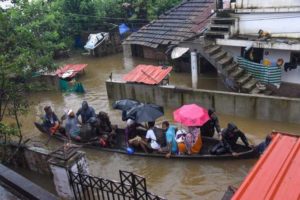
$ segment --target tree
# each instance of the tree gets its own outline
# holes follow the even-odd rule
[[[1,53],[0,58],[0,138],[1,136],[5,143],[10,136],[18,136],[20,145],[22,140],[21,124],[19,120],[19,115],[26,113],[29,105],[26,99],[26,94],[34,89],[30,81],[33,73],[42,70],[52,70],[56,68],[53,61],[53,55],[56,50],[67,47],[62,34],[62,28],[59,22],[59,13],[51,12],[50,6],[42,1],[36,1],[31,3],[21,2],[16,7],[0,13],[0,49]],[[14,119],[13,125],[7,125],[7,118]]]

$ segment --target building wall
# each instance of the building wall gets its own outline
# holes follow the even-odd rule
[[[236,0],[236,7],[239,8],[276,8],[287,7],[291,7],[300,6],[300,1],[298,0],[263,0],[265,1],[259,0]]]
[[[240,14],[234,15],[239,18],[238,25],[238,33],[241,35],[258,35],[258,31],[261,29],[270,33],[274,37],[285,37],[300,38],[300,22],[299,24],[300,19],[299,13],[262,13]]]
[[[226,92],[216,91],[185,88],[178,88],[174,86],[157,86],[137,84],[127,84],[123,82],[115,82],[107,81],[106,85],[109,99],[114,100],[129,98],[138,100],[142,102],[154,103],[162,106],[173,107],[177,107],[183,105],[183,104],[196,103],[208,108],[211,107],[215,108],[217,112],[224,114],[255,118],[257,119],[296,123],[300,124],[300,117],[299,113],[300,107],[300,99],[292,98],[275,97],[260,95],[254,95]]]
[[[285,61],[283,62],[290,62],[290,59],[291,51],[284,50],[268,49],[264,49],[264,59],[267,59],[271,61],[272,65],[276,65],[277,60],[280,58],[281,58]],[[297,68],[292,70],[285,71],[283,67],[282,70],[282,79],[281,77],[282,82],[292,83],[296,84],[300,84],[300,67]],[[240,54],[241,50],[241,47],[223,46],[222,49],[230,53],[235,59],[236,61],[236,57],[241,56]]]
[[[143,47],[143,50],[144,58],[158,60],[165,60],[166,58],[166,57],[162,50],[158,49],[151,48],[147,47]]]

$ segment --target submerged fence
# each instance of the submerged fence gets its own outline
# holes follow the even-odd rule
[[[120,177],[120,182],[106,179],[69,171],[69,176],[75,199],[84,200],[163,200],[164,198],[158,196],[151,193],[147,191],[146,183],[146,179],[133,173],[124,171],[119,171]]]
[[[241,57],[238,57],[237,60],[240,66],[248,72],[255,78],[263,83],[270,84],[280,84],[281,82],[281,68],[280,68],[276,66],[265,66],[261,64],[256,63],[248,60]]]

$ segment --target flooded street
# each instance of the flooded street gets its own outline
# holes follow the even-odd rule
[[[238,186],[245,177],[255,162],[257,160],[213,161],[201,160],[195,161],[146,158],[123,155],[112,153],[100,152],[95,150],[83,149],[87,154],[91,174],[97,176],[119,180],[118,173],[119,169],[133,172],[146,177],[149,191],[164,196],[169,199],[220,199],[229,185]],[[77,55],[60,63],[88,63],[86,73],[80,80],[87,91],[84,95],[62,93],[58,91],[47,92],[35,94],[30,97],[32,105],[30,112],[25,116],[22,117],[23,131],[26,138],[31,138],[36,145],[40,141],[44,142],[48,139],[47,136],[40,134],[34,126],[32,121],[39,120],[38,115],[43,114],[43,107],[50,104],[58,116],[62,115],[64,110],[70,108],[76,111],[80,107],[82,100],[87,100],[90,105],[94,107],[97,113],[101,110],[109,113],[112,123],[126,126],[121,120],[121,112],[112,109],[112,103],[107,99],[105,81],[109,76],[112,71],[114,79],[115,74],[125,73],[138,64],[157,64],[157,62],[141,59],[123,58],[122,53],[101,58]],[[231,116],[219,115],[221,126],[225,127],[228,122],[235,122],[241,130],[245,132],[249,138],[253,143],[257,143],[263,139],[265,135],[274,130],[297,133],[300,129],[300,125],[266,121],[262,121],[251,119]],[[216,75],[212,74],[204,77],[199,76],[199,88],[208,89],[224,89],[220,81]],[[191,74],[180,74],[172,72],[169,83],[181,86],[191,87]],[[159,126],[163,120],[173,121],[172,116],[172,111],[176,108],[165,108],[165,116],[158,121]],[[52,149],[62,144],[53,139],[47,148]]]

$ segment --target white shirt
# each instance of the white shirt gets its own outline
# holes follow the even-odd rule
[[[151,129],[149,129],[146,134],[146,139],[151,139],[151,143],[150,144],[152,149],[156,149],[156,150],[160,148],[160,146],[156,141],[156,137],[153,130]]]

